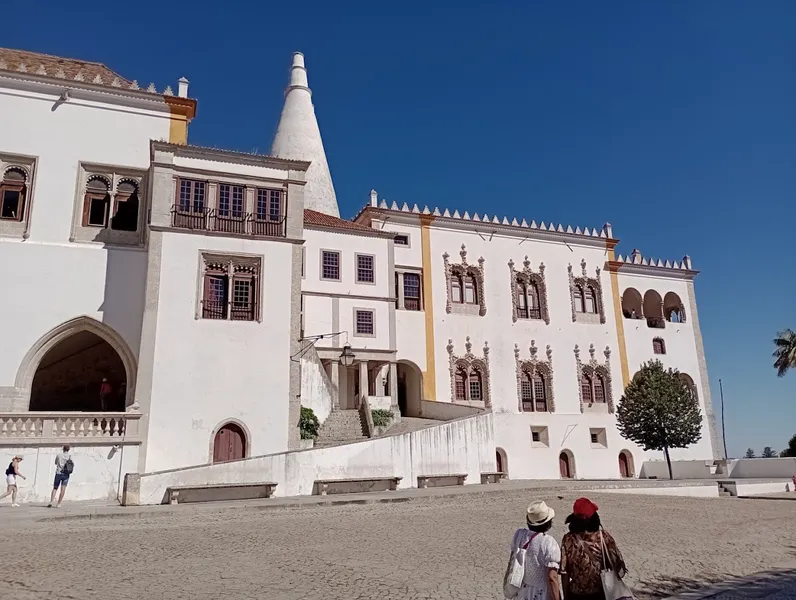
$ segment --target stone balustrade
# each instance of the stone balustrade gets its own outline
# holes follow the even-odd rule
[[[124,443],[140,443],[139,425],[141,414],[136,412],[21,412],[17,413],[0,413],[0,445],[10,445],[17,446],[50,443],[91,444],[106,442],[115,444]]]

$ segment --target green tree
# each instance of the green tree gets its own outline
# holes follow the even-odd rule
[[[780,457],[792,457],[796,458],[796,434],[790,440],[787,448],[780,453]]]
[[[676,369],[665,369],[660,361],[654,360],[643,365],[630,382],[620,400],[617,410],[617,421],[619,430],[622,435],[640,445],[646,450],[663,451],[667,462],[670,479],[673,478],[669,449],[674,448],[684,448],[699,441],[701,437],[701,427],[702,417],[697,400]]]
[[[790,329],[785,330],[777,333],[777,337],[773,340],[776,347],[773,356],[775,359],[774,366],[777,370],[777,376],[782,377],[792,368],[796,368],[796,332]]]
[[[745,458],[755,458],[756,456],[755,452],[752,448],[748,448],[745,455]]]
[[[762,458],[770,458],[777,457],[777,453],[770,447],[768,446],[763,449],[762,456],[761,454]]]

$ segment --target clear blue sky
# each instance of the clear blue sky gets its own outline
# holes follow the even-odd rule
[[[185,74],[200,105],[189,135],[191,143],[268,152],[278,118],[292,50],[305,52],[317,111],[342,212],[351,217],[365,202],[372,186],[389,199],[596,227],[612,221],[623,254],[638,246],[645,255],[675,259],[688,253],[702,273],[697,279],[697,295],[715,407],[719,410],[719,377],[724,383],[729,454],[769,445],[781,450],[796,431],[796,373],[778,380],[771,365],[772,338],[778,329],[795,327],[794,226],[796,219],[796,3],[791,0],[745,1],[585,2],[325,2],[173,3],[142,0],[132,5],[85,0],[77,4],[47,1],[27,6],[28,15],[2,31],[0,45],[104,62],[123,76],[163,88]]]

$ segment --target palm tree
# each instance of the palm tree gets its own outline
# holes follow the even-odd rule
[[[776,348],[772,355],[775,359],[774,366],[777,370],[778,377],[782,377],[792,368],[796,369],[796,332],[790,329],[785,330],[777,333],[777,337],[774,340]]]

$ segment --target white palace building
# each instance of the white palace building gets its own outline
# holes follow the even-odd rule
[[[702,441],[671,454],[675,460],[720,460],[690,259],[656,261],[638,253],[617,254],[618,239],[610,224],[599,227],[556,224],[494,214],[495,202],[484,213],[382,200],[375,191],[353,220],[341,219],[308,84],[303,54],[294,54],[284,105],[270,156],[188,145],[188,127],[197,109],[184,78],[173,88],[142,87],[101,64],[0,48],[0,460],[23,454],[23,503],[49,499],[56,451],[65,443],[72,445],[75,467],[69,493],[71,500],[126,498],[128,503],[160,503],[169,486],[274,482],[277,496],[317,493],[319,480],[396,478],[398,488],[415,487],[424,477],[465,474],[468,485],[503,474],[513,479],[608,479],[640,476],[644,462],[661,460],[660,453],[646,452],[617,433],[615,409],[624,387],[643,362],[656,358],[681,371],[699,399],[704,416]],[[316,443],[300,439],[300,407],[312,408],[322,424]],[[392,426],[373,426],[374,409],[392,411]]]

